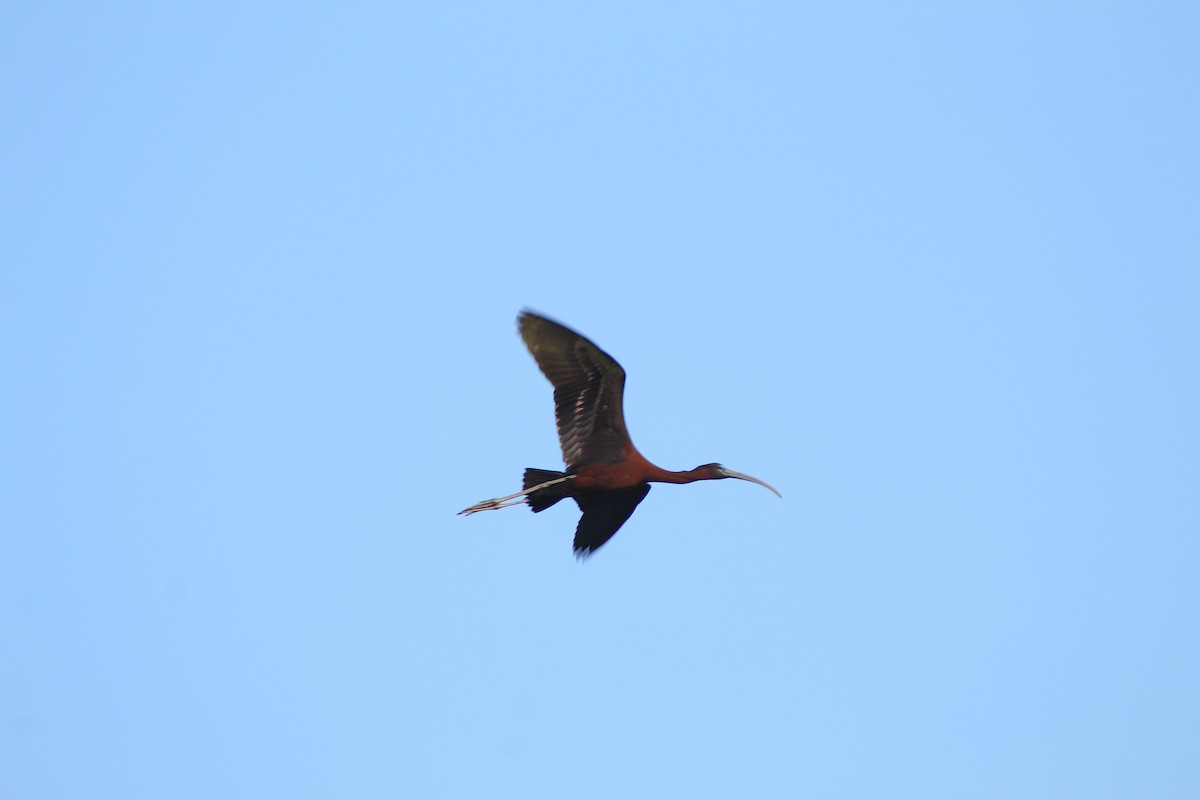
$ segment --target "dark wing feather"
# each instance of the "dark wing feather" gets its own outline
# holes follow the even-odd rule
[[[647,495],[651,487],[646,483],[624,490],[582,495],[574,498],[584,513],[578,524],[574,542],[574,551],[579,558],[588,556],[608,541],[630,517],[638,505]]]
[[[625,374],[617,362],[585,337],[562,325],[525,310],[517,319],[522,338],[543,373],[553,385],[558,433],[565,463],[570,466],[598,463],[616,463],[624,459],[629,436],[625,426],[622,404]]]

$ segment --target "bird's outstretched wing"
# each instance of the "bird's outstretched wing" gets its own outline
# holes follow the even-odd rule
[[[586,557],[607,542],[628,519],[642,500],[646,497],[651,487],[647,482],[625,490],[583,495],[574,498],[583,512],[574,538],[574,553],[580,557]]]
[[[543,373],[553,385],[558,433],[565,463],[570,467],[594,463],[617,463],[623,459],[629,439],[623,416],[624,371],[616,361],[584,336],[564,326],[529,311],[523,311],[518,318],[519,332]]]

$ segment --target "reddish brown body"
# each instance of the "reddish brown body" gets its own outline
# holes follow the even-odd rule
[[[647,460],[635,448],[626,429],[623,414],[624,371],[614,359],[580,334],[546,318],[525,310],[518,318],[519,331],[539,367],[554,387],[557,428],[567,470],[563,472],[530,468],[525,471],[523,491],[479,503],[459,513],[467,514],[525,503],[538,513],[566,497],[574,498],[583,512],[575,535],[574,550],[580,556],[587,556],[610,539],[649,492],[651,482],[681,484],[704,480],[735,478],[757,483],[779,494],[773,487],[758,479],[712,463],[681,472],[665,470]]]
[[[706,465],[691,470],[678,472],[662,469],[646,459],[630,442],[624,449],[624,459],[617,463],[584,465],[577,470],[568,495],[573,496],[575,492],[588,491],[608,491],[632,488],[644,483],[655,482],[677,484],[684,484],[702,480],[726,477],[716,474]]]

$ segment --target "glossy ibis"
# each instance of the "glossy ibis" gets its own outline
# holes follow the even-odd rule
[[[634,448],[626,428],[622,409],[625,372],[617,362],[588,339],[565,326],[526,310],[518,316],[519,332],[538,365],[553,386],[558,434],[567,471],[526,468],[521,492],[484,501],[458,512],[465,515],[527,503],[536,514],[567,497],[573,498],[583,513],[575,533],[574,550],[580,558],[591,554],[614,535],[649,492],[651,482],[682,484],[698,481],[735,478],[756,483],[782,496],[766,482],[715,463],[680,472],[664,470],[648,461]]]

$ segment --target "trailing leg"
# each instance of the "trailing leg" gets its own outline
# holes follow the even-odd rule
[[[481,511],[497,509],[525,503],[529,503],[535,512],[542,510],[563,497],[567,496],[565,492],[555,491],[550,488],[572,479],[575,475],[569,475],[559,472],[544,470],[526,469],[524,482],[525,487],[522,491],[506,496],[483,501],[458,512],[461,515],[468,515]],[[531,483],[531,475],[540,477],[554,476],[547,480]],[[551,497],[550,502],[544,502]],[[528,499],[514,499],[523,497]]]

